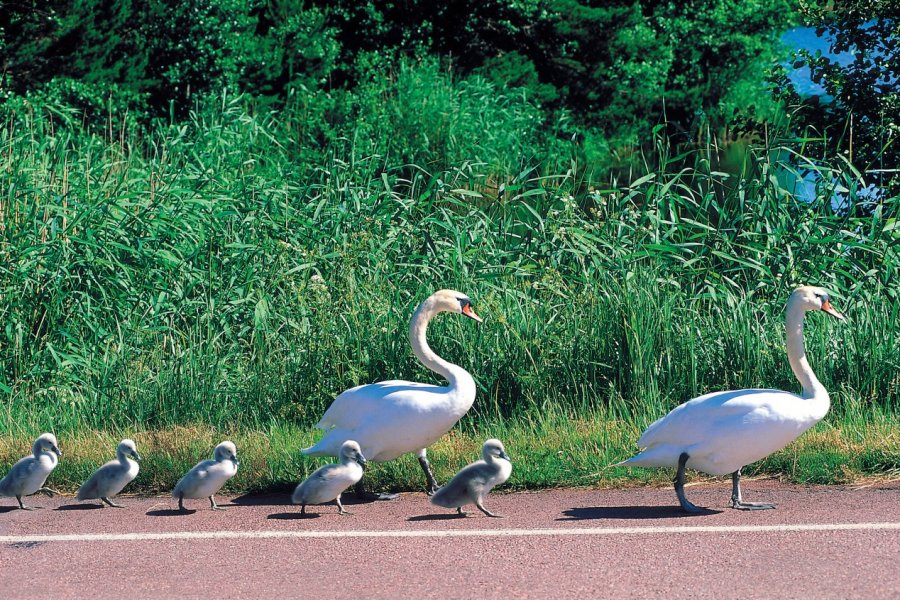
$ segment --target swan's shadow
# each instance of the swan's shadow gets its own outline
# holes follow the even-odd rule
[[[413,516],[408,518],[407,521],[435,521],[450,520],[463,519],[467,518],[467,515],[461,515],[457,513],[441,513],[437,514],[432,514]]]
[[[18,506],[0,506],[0,514],[11,512],[18,510],[20,510]]]
[[[606,519],[627,520],[663,519],[699,517],[718,514],[724,511],[703,508],[699,513],[687,513],[679,506],[666,505],[664,506],[624,506],[602,507],[584,507],[567,509],[563,511],[564,517],[556,520],[561,521],[596,520]]]
[[[93,510],[102,509],[105,507],[101,504],[89,503],[80,503],[78,504],[68,504],[59,506],[54,510],[61,511],[70,511]]]
[[[150,510],[145,513],[148,516],[167,517],[191,515],[199,511],[195,509],[180,510],[176,508],[174,509],[166,509]]]
[[[298,511],[294,512],[289,512],[273,513],[268,515],[266,519],[283,520],[303,520],[320,518],[322,514],[316,513],[308,513],[302,514]]]
[[[236,506],[280,506],[291,505],[291,490],[284,493],[254,494],[247,494],[233,498],[230,504]]]

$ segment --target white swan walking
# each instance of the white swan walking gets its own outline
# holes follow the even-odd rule
[[[427,490],[432,494],[438,487],[427,459],[426,448],[451,429],[473,404],[476,393],[475,381],[466,370],[441,358],[431,350],[426,340],[427,325],[432,318],[442,312],[453,312],[481,322],[481,318],[474,312],[470,298],[466,295],[452,290],[440,290],[422,302],[415,312],[410,323],[409,336],[413,351],[422,364],[448,380],[447,386],[393,380],[355,387],[339,394],[316,426],[326,432],[321,440],[313,446],[301,451],[305,454],[315,456],[337,456],[343,442],[349,439],[356,440],[367,460],[377,462],[389,461],[409,452],[416,452],[427,481]]]
[[[483,444],[482,459],[466,466],[455,475],[449,483],[438,489],[430,499],[433,504],[446,508],[456,508],[459,515],[466,516],[461,507],[472,503],[488,517],[501,517],[484,508],[483,502],[489,492],[495,487],[507,481],[512,471],[512,464],[501,441],[496,439],[489,439]]]
[[[223,441],[214,449],[214,459],[201,461],[183,476],[176,485],[172,493],[173,497],[178,498],[180,511],[186,511],[182,501],[186,498],[192,499],[205,498],[209,499],[212,511],[223,511],[227,509],[217,505],[214,499],[214,494],[220,490],[227,480],[236,474],[240,463],[236,455],[236,445],[230,441]]]
[[[58,447],[56,437],[51,433],[44,433],[33,442],[31,455],[24,457],[15,463],[10,471],[0,482],[0,497],[8,497],[13,496],[17,499],[20,509],[27,510],[34,509],[23,504],[22,497],[41,492],[52,497],[57,491],[43,486],[51,472],[56,468],[61,453]]]
[[[306,504],[321,504],[335,499],[340,515],[353,514],[343,508],[341,501],[341,494],[350,486],[355,484],[362,478],[366,461],[358,443],[352,440],[348,440],[340,447],[340,464],[330,464],[320,467],[301,483],[297,486],[292,496],[292,504],[301,504],[301,515],[305,515]]]
[[[732,473],[732,508],[747,510],[776,508],[774,504],[744,502],[741,496],[740,483],[741,468],[784,447],[824,417],[830,406],[829,394],[816,377],[807,360],[804,347],[803,326],[805,312],[820,310],[843,321],[845,317],[831,306],[828,293],[819,287],[800,286],[790,295],[786,311],[786,341],[789,363],[802,388],[801,396],[778,390],[752,389],[710,393],[686,402],[649,426],[637,442],[641,453],[617,465],[649,467],[676,467],[675,490],[682,508],[690,513],[701,510],[686,499],[684,491],[684,470],[690,468],[713,475]]]
[[[116,454],[117,458],[106,463],[97,469],[91,476],[79,489],[76,496],[77,500],[96,499],[101,500],[101,508],[104,504],[118,508],[125,507],[114,502],[109,497],[119,494],[125,486],[135,478],[139,471],[139,465],[137,461],[141,460],[134,441],[130,439],[124,439],[117,446]]]

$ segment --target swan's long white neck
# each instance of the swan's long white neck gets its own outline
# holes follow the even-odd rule
[[[786,344],[788,357],[791,368],[802,386],[804,398],[824,401],[826,405],[830,402],[828,392],[817,378],[806,358],[803,331],[805,311],[799,302],[793,301],[788,303],[786,318]]]
[[[442,376],[448,380],[448,393],[455,394],[466,404],[465,411],[469,408],[474,400],[476,388],[473,378],[466,370],[439,357],[429,346],[426,339],[426,332],[429,321],[437,314],[443,311],[439,308],[436,308],[429,297],[418,307],[411,320],[409,334],[410,342],[416,356],[423,365]]]

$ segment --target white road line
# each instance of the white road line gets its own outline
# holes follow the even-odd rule
[[[877,530],[900,530],[900,523],[847,523],[791,524],[733,526],[667,526],[531,529],[436,530],[310,531],[282,531],[278,530],[248,531],[168,532],[150,533],[112,533],[0,536],[0,544],[10,544],[50,542],[133,541],[233,539],[320,538],[417,538],[488,537],[643,535],[650,534],[753,533],[762,533]]]

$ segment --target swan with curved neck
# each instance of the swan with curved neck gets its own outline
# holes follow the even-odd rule
[[[354,387],[341,393],[329,407],[316,427],[325,430],[324,437],[313,446],[301,451],[305,454],[315,456],[338,456],[342,444],[348,439],[357,440],[366,459],[375,462],[390,461],[406,453],[415,452],[425,475],[428,492],[436,491],[437,484],[427,459],[426,449],[454,426],[473,404],[476,393],[475,379],[464,369],[441,358],[429,346],[425,335],[430,319],[443,312],[460,314],[479,322],[483,320],[474,312],[469,296],[452,290],[440,290],[422,302],[411,319],[409,337],[414,353],[421,363],[449,381],[446,386],[394,380]]]
[[[774,504],[744,502],[741,495],[740,478],[742,467],[759,460],[784,447],[824,417],[831,406],[828,392],[816,377],[806,358],[803,334],[804,315],[810,311],[822,311],[843,321],[843,316],[831,306],[828,293],[822,288],[803,286],[796,289],[788,300],[786,314],[786,345],[789,363],[802,388],[801,396],[778,390],[750,389],[710,393],[686,402],[649,426],[638,441],[641,453],[617,465],[649,467],[673,467],[678,470],[674,482],[677,496],[683,509],[689,512],[697,512],[701,510],[686,499],[684,492],[684,470],[690,468],[713,475],[732,474],[731,508],[747,510],[776,508]]]

